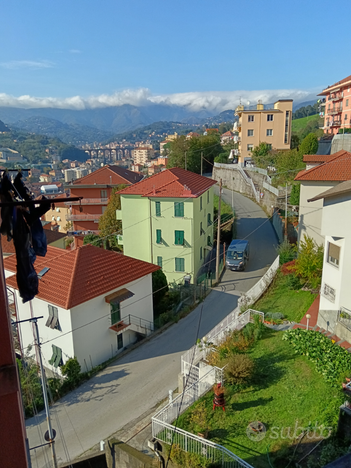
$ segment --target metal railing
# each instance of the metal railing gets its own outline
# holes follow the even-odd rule
[[[182,450],[200,455],[214,463],[218,463],[227,468],[238,468],[240,467],[249,468],[253,467],[224,447],[211,441],[176,427],[171,424],[181,414],[204,394],[211,389],[218,380],[218,373],[221,369],[213,367],[206,374],[193,384],[187,388],[171,402],[164,407],[152,417],[152,435],[159,440],[169,444],[173,443],[179,446]]]
[[[132,324],[146,329],[152,331],[154,331],[154,326],[153,322],[149,321],[133,315],[129,314],[121,319],[124,323],[129,325]]]
[[[65,218],[69,221],[98,221],[102,215],[103,214],[78,214],[72,215],[74,214],[68,214]]]
[[[67,202],[65,202],[65,205],[98,205],[102,204],[103,205],[108,203],[108,198],[82,198],[81,201]]]

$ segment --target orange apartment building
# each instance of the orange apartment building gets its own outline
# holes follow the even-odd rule
[[[322,118],[324,115],[324,125],[323,129],[325,134],[337,134],[340,129],[351,127],[351,75],[342,80],[329,86],[320,93],[319,96],[325,96],[325,101],[322,105],[321,114]]]
[[[251,159],[251,150],[262,142],[269,144],[272,149],[281,150],[289,150],[291,141],[291,132],[292,110],[293,101],[289,99],[285,100],[279,100],[272,104],[265,105],[260,101],[254,106],[246,106],[240,105],[236,108],[235,115],[240,118],[234,125],[233,131],[240,133],[234,137],[234,142],[238,144],[238,149],[234,150],[240,164],[244,164],[246,160]]]
[[[73,225],[72,231],[79,233],[88,231],[97,232],[99,219],[105,210],[112,192],[120,184],[131,185],[141,180],[143,175],[115,165],[107,165],[86,176],[76,180],[71,184],[65,186],[66,189],[70,188],[70,195],[73,197],[83,197],[81,202],[66,202],[70,207],[70,212],[67,216],[67,221],[71,221]]]

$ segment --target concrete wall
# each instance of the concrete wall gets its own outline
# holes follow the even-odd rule
[[[331,154],[333,154],[341,150],[345,150],[349,152],[351,152],[351,134],[336,134],[338,135],[334,135],[332,142],[331,149]],[[351,116],[351,110],[350,112],[350,118]],[[348,127],[351,127],[351,125],[348,125]],[[351,98],[350,101],[351,103]]]
[[[105,443],[105,448],[106,460],[108,468],[157,468],[160,466],[158,460],[147,455],[141,452],[130,446],[125,443],[115,439],[111,439]],[[171,467],[174,465],[170,464],[168,465]]]

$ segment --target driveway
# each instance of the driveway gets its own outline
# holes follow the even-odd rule
[[[203,303],[198,306],[193,312],[158,336],[118,359],[103,371],[52,406],[52,425],[57,433],[55,445],[59,464],[65,464],[87,451],[101,440],[105,439],[156,405],[169,395],[167,391],[177,389],[181,354],[195,344],[198,325],[200,320],[200,337],[202,337],[235,308],[240,294],[248,290],[257,282],[276,256],[274,246],[277,242],[271,225],[263,211],[252,201],[234,192],[234,202],[238,223],[238,237],[249,239],[251,246],[250,260],[246,272],[225,272],[221,284],[224,288],[219,287],[212,291]],[[43,435],[47,429],[46,425],[45,414],[41,413],[37,418],[32,418],[26,421],[27,432],[30,448],[44,443]],[[31,451],[33,468],[52,467],[50,451],[48,446]],[[232,195],[229,190],[224,189],[223,199],[230,204]]]

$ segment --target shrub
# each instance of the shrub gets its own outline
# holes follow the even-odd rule
[[[315,154],[318,148],[318,140],[317,136],[313,133],[309,133],[302,141],[300,147],[299,146],[299,151],[301,155]]]
[[[79,385],[82,379],[81,367],[76,357],[67,360],[66,363],[61,366],[60,365],[62,374],[66,377],[66,379],[63,384],[63,389],[68,388],[66,389],[71,389]]]
[[[288,276],[287,282],[289,287],[294,290],[300,290],[303,284],[298,276],[294,274],[292,274]]]
[[[229,358],[227,364],[225,368],[225,375],[226,379],[229,384],[241,384],[250,379],[254,371],[254,363],[250,357],[244,354],[232,354]]]
[[[205,401],[202,401],[193,409],[191,417],[191,423],[193,424],[193,428],[194,432],[205,432],[208,428],[207,414],[206,405]]]
[[[277,247],[276,251],[280,257],[279,259],[280,265],[282,265],[295,259],[296,257],[296,246],[291,244],[286,240],[285,240]]]
[[[301,280],[315,290],[320,287],[322,274],[323,260],[323,245],[317,245],[315,241],[310,237],[305,235],[303,240],[301,239],[300,241],[298,257],[295,263],[295,273]]]

